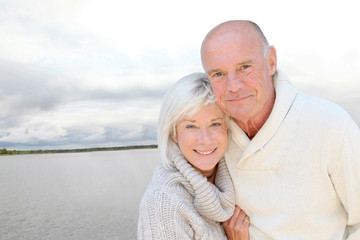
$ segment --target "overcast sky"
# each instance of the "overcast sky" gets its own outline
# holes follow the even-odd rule
[[[160,0],[92,0],[0,0],[0,148],[21,150],[28,149],[55,149],[152,144],[156,143],[156,124],[161,100],[167,88],[180,78],[192,72],[203,71],[200,60],[200,44],[208,31],[221,22],[234,19],[250,19],[259,24],[271,44],[277,48],[278,66],[300,90],[336,102],[345,108],[360,126],[360,66],[359,1],[295,1],[187,0],[178,1]]]

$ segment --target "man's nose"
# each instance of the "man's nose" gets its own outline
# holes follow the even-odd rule
[[[243,78],[240,73],[239,73],[235,71],[234,72],[230,72],[228,73],[227,86],[228,91],[233,92],[237,92],[238,90],[244,86],[243,79]]]

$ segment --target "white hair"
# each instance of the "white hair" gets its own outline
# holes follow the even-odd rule
[[[206,74],[202,73],[194,73],[184,77],[175,83],[167,92],[164,98],[161,106],[158,124],[158,148],[159,148],[163,165],[167,169],[172,169],[172,155],[179,152],[179,146],[171,139],[176,137],[176,125],[185,117],[191,117],[199,111],[204,106],[211,104],[215,104],[215,98],[208,80]]]

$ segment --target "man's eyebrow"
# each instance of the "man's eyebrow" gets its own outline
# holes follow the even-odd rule
[[[246,60],[242,62],[237,63],[236,66],[239,66],[249,64],[253,62],[253,61],[249,59],[247,60]],[[222,70],[219,68],[215,69],[214,69],[207,71],[207,74],[210,75],[217,72],[221,72]]]
[[[244,65],[249,64],[253,62],[253,61],[249,59],[247,60],[246,60],[242,62],[236,64],[237,66],[242,65]]]
[[[221,69],[214,69],[209,71],[208,70],[207,74],[210,75],[216,72],[221,72]]]

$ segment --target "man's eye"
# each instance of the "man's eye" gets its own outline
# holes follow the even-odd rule
[[[214,72],[213,77],[219,77],[223,76],[223,73],[219,72],[215,73]]]
[[[246,70],[250,68],[252,66],[248,65],[243,65],[241,68],[241,70]]]

